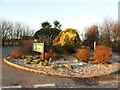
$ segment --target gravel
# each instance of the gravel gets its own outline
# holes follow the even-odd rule
[[[61,58],[52,62],[49,62],[49,66],[38,66],[36,63],[35,65],[32,61],[32,64],[25,64],[26,59],[25,61],[25,59],[16,60],[18,59],[11,60],[8,56],[7,59],[8,60],[13,63],[26,67],[42,71],[49,73],[55,73],[65,75],[67,75],[80,77],[89,76],[87,77],[92,76],[99,76],[112,73],[118,71],[119,69],[119,67],[120,63],[115,62],[110,64],[105,65],[101,64],[91,64],[80,61],[76,62],[73,61],[77,59],[76,58],[72,56],[65,56]],[[57,70],[54,70],[50,69],[50,66],[54,64],[55,65],[57,65]],[[64,67],[64,65],[69,65],[70,67],[70,64],[73,68],[74,69],[70,70]],[[70,61],[65,61],[65,59],[69,60]],[[34,58],[36,61],[35,57]]]

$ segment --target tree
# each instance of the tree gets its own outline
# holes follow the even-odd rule
[[[49,45],[52,44],[52,40],[56,37],[61,30],[60,30],[56,28],[50,28],[53,26],[49,25],[51,24],[47,22],[43,22],[41,25],[42,28],[39,30],[34,34],[34,38],[38,40],[36,41],[43,43],[43,42]]]
[[[109,46],[113,45],[112,44],[112,40],[113,42],[115,33],[113,31],[115,24],[116,23],[112,20],[108,19],[104,19],[104,21],[102,25],[100,26],[99,27],[99,32],[100,32],[99,36],[100,40],[99,38],[99,44]]]
[[[12,34],[11,34],[13,31],[13,23],[9,21],[7,21],[4,19],[5,20],[0,20],[0,28],[2,35],[2,39],[6,40],[7,39],[11,38],[12,36]]]
[[[98,42],[99,36],[98,26],[94,25],[88,28],[87,29],[86,33],[85,34],[85,40],[89,42],[88,45],[89,46],[92,48],[93,48],[93,44],[94,42]]]
[[[60,27],[61,29],[61,26],[60,21],[59,23],[56,19],[53,23],[54,23],[54,28],[58,29],[61,30]]]
[[[4,19],[0,19],[0,28],[2,35],[2,39],[5,40],[18,39],[19,39],[23,36],[33,36],[34,34],[34,30],[32,29],[27,25],[23,25],[22,23],[16,22],[14,23],[10,21]]]
[[[41,27],[44,28],[51,28],[50,22],[49,24],[46,20],[45,22],[41,23]]]
[[[99,26],[99,33],[100,31],[99,38],[99,45],[105,45],[109,47],[112,47],[113,51],[118,52],[120,52],[119,50],[120,48],[120,24],[117,22],[111,19],[108,18],[103,20],[105,21],[102,23],[103,24]]]

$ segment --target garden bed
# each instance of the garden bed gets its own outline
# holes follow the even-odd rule
[[[54,60],[50,62],[49,61],[47,66],[39,66],[39,65],[34,63],[34,62],[36,59],[36,57],[33,57],[33,62],[30,64],[25,64],[26,59],[11,59],[8,57],[5,59],[4,60],[6,63],[10,65],[23,70],[30,71],[38,73],[42,73],[46,74],[55,75],[69,77],[87,78],[90,77],[100,76],[113,73],[117,71],[119,71],[119,67],[120,63],[116,61],[118,60],[117,59],[113,61],[112,59],[110,63],[111,64],[90,64],[85,62],[79,61],[74,57],[72,56],[64,56],[56,60]],[[52,65],[56,65],[57,66],[56,70],[50,69],[51,64]]]

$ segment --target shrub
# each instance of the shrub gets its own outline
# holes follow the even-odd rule
[[[77,58],[78,59],[82,61],[88,61],[89,57],[89,51],[90,53],[89,49],[78,49],[77,52],[76,56]]]
[[[33,50],[32,51],[33,45],[33,41],[31,40],[24,40],[21,45],[21,51],[25,54],[32,54]]]
[[[28,57],[25,63],[28,64],[30,64],[33,60],[33,58],[32,57]]]
[[[28,60],[24,63],[29,64],[31,63],[31,60]]]
[[[32,62],[33,60],[33,58],[31,57],[29,57],[26,59]]]
[[[22,56],[19,58],[24,59],[26,58],[26,56]]]
[[[94,52],[94,61],[89,61],[89,63],[97,64],[102,63],[103,64],[108,62],[112,57],[112,49],[108,47],[104,46],[96,46],[96,48]]]
[[[52,65],[51,64],[50,69],[56,70],[57,68],[57,66],[56,65]]]
[[[22,56],[22,52],[19,50],[12,50],[10,53],[10,58],[17,59],[21,57]]]
[[[85,48],[90,50],[91,48],[89,46],[85,46],[87,47]]]
[[[48,61],[46,60],[44,60],[43,66],[47,66],[48,65]]]
[[[53,45],[67,46],[69,45],[75,47],[79,45],[80,43],[80,39],[78,34],[76,30],[72,29],[68,28],[70,29],[67,29],[63,31],[61,31],[58,35],[53,41]]]
[[[38,64],[41,60],[42,59],[38,59],[33,62],[37,64]]]

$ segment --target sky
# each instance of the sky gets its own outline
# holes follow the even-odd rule
[[[41,23],[45,21],[47,21],[52,25],[53,25],[53,21],[57,20],[62,24],[61,29],[64,30],[68,28],[72,28],[77,30],[80,33],[84,32],[86,28],[92,25],[102,23],[104,18],[111,18],[114,20],[118,20],[118,4],[119,0],[1,0],[0,3],[0,18],[4,18],[10,21],[15,22],[20,22],[29,25],[30,27],[35,29],[35,31],[39,30],[41,27]]]

